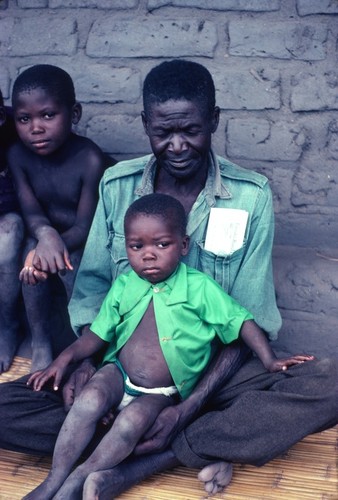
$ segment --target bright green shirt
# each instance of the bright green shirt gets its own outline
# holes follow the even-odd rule
[[[225,345],[237,339],[243,322],[254,317],[233,299],[209,276],[181,263],[175,272],[164,282],[154,285],[138,276],[134,271],[120,275],[113,284],[102,305],[99,313],[91,326],[91,330],[101,338],[110,343],[103,362],[113,362],[119,350],[124,346],[135,330],[146,310],[151,300],[153,300],[154,310],[160,345],[175,385],[183,399],[188,397],[209,362],[212,352],[212,342],[217,336]]]

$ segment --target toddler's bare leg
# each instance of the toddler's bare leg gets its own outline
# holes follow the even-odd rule
[[[131,454],[136,445],[145,432],[152,424],[162,409],[167,406],[173,403],[172,399],[168,397],[160,395],[144,395],[137,398],[119,413],[111,429],[103,438],[90,457],[82,464],[75,469],[55,496],[55,500],[66,500],[76,499],[82,491],[84,483],[89,474],[94,471],[109,469],[118,464]]]
[[[102,416],[113,406],[118,405],[122,397],[124,390],[123,379],[119,369],[114,364],[109,364],[100,369],[90,380],[76,399],[64,422],[56,442],[53,457],[52,467],[45,481],[37,488],[25,497],[26,500],[47,500],[52,498],[61,486],[71,471],[73,466],[79,458],[91,440],[95,432],[97,423]]]

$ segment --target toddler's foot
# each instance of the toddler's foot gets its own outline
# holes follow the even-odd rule
[[[204,483],[205,491],[209,494],[214,494],[221,491],[231,482],[232,476],[232,464],[227,462],[217,462],[203,468],[198,475],[198,479]]]

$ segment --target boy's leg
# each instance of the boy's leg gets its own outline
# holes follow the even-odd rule
[[[140,439],[153,423],[162,409],[169,405],[173,404],[173,399],[169,397],[161,395],[143,395],[138,397],[134,400],[118,414],[111,428],[104,436],[94,451],[86,461],[75,469],[55,496],[55,500],[76,498],[82,491],[83,486],[86,479],[90,473],[100,470],[110,469],[121,462],[130,455]]]
[[[68,476],[72,468],[94,436],[97,424],[101,417],[103,417],[111,407],[117,407],[122,398],[124,390],[123,378],[119,369],[113,364],[108,364],[96,372],[85,386],[80,394],[75,400],[73,405],[67,415],[56,441],[53,457],[52,467],[45,481],[33,491],[24,498],[27,499],[37,499],[46,500],[53,497]]]
[[[20,339],[19,330],[20,324],[18,310],[21,285],[19,279],[22,245],[24,234],[24,225],[20,216],[15,213],[10,213],[0,216],[0,373],[8,370],[10,366]]]

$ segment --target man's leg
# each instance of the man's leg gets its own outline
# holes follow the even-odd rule
[[[338,361],[326,359],[308,362],[292,367],[285,372],[267,373],[257,358],[253,358],[244,365],[214,398],[213,403],[218,410],[206,413],[190,425],[177,438],[173,444],[174,453],[181,462],[187,466],[202,467],[214,460],[252,464],[260,466],[281,454],[307,435],[325,429],[338,423],[338,386],[337,381]]]
[[[262,465],[280,454],[307,435],[325,429],[338,423],[338,386],[337,382],[338,362],[334,360],[315,361],[296,366],[286,372],[271,374],[267,373],[258,359],[251,359],[233,377],[214,398],[213,403],[220,411],[211,411],[199,418],[178,435],[171,449],[157,454],[134,457],[111,470],[100,471],[89,475],[85,483],[84,492],[89,494],[83,498],[98,498],[102,500],[110,500],[151,475],[182,464],[192,467],[208,467],[217,460]],[[206,482],[213,481],[209,474],[204,478],[202,470],[201,479]],[[219,463],[213,472],[216,476],[220,469]],[[219,478],[220,485],[225,477]]]
[[[61,391],[50,391],[44,390],[37,392],[27,386],[28,375],[14,381],[0,384],[0,447],[16,451],[46,455],[52,455],[56,439],[66,415],[63,404]]]
[[[21,258],[21,250],[24,233],[24,226],[21,217],[15,213],[9,213],[4,215],[0,216],[0,373],[8,370],[11,364],[20,339],[19,332],[20,323],[18,311],[21,288],[19,277]]]

